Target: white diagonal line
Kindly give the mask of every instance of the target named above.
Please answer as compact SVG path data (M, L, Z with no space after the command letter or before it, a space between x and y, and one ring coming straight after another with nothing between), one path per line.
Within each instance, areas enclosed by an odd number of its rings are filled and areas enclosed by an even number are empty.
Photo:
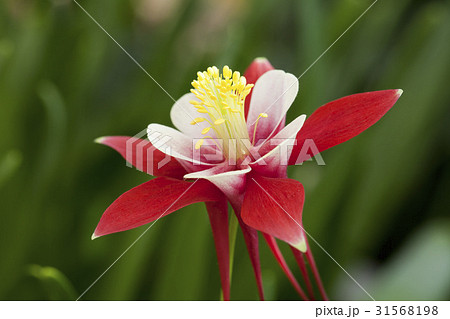
M119 260L136 244L160 218L162 218L167 211L185 194L190 190L199 179L196 179L171 205L152 223L145 229L137 239L133 241L131 245L109 266L82 294L75 300L78 301L98 282L116 263Z
M116 41L114 37L110 35L100 23L82 6L75 0L73 0L84 12L97 26L113 40L116 44L139 68L157 84L175 103L176 101L151 75L130 53L121 45Z
M313 62L311 64L297 79L298 81L302 77L320 60L337 42L357 23L375 4L378 0L375 0L354 22L350 24L350 25L322 54ZM267 113L270 109L280 98L284 96L284 94L296 83L292 83L263 113ZM256 122L256 121L251 125L253 126Z
M376 301L372 296L372 295L368 293L366 289L364 289L362 285L344 269L328 252L324 249L322 245L319 244L315 238L311 235L293 218L268 192L253 178L251 179L271 198L288 216L309 236L322 250L324 252L346 273L348 277L352 279L355 283L360 288L374 301Z
M75 0L73 0L90 19L106 34L113 40L116 44L134 63L149 77L176 103L178 102L159 84L159 83L128 51L121 45L117 42L113 36L109 33L106 30L88 11ZM183 108L182 108L185 113L195 122L195 119ZM200 125L197 123L196 121L196 125Z
M353 27L353 25L357 23L372 7L378 0L375 0L356 20L333 42L314 62L296 79L299 79L313 67L338 41Z

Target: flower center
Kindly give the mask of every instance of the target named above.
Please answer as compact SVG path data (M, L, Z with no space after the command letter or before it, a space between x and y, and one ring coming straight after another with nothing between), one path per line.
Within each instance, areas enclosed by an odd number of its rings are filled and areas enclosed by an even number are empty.
M190 101L190 102L202 116L197 118L191 122L192 126L205 121L211 125L201 130L204 137L196 143L195 148L198 149L204 144L205 139L212 139L221 150L225 157L239 159L247 155L250 141L246 123L244 107L245 99L250 92L254 85L246 83L246 78L236 71L234 73L228 66L224 66L222 74L219 73L219 69L214 66L208 68L207 71L197 73L198 78L191 83L193 87L190 91L199 99ZM206 135L213 129L218 140L210 135ZM265 113L258 117L268 117Z

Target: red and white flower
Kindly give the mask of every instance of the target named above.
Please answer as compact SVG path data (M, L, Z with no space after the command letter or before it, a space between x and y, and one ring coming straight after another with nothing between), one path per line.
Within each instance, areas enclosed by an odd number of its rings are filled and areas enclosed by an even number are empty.
M150 124L147 131L148 141L127 137L102 137L97 142L110 146L136 167L157 177L124 193L104 213L94 233L93 238L133 228L149 223L192 203L205 202L212 227L218 258L224 299L229 299L229 266L228 201L232 207L242 229L256 277L261 299L263 295L258 248L258 231L262 232L277 260L303 299L308 299L287 266L274 238L284 241L293 247L299 264L302 269L302 253L306 254L318 282L323 298L326 298L302 227L302 210L305 196L302 184L295 180L287 178L287 166L299 164L320 152L354 137L378 121L394 104L401 94L402 90L387 90L351 95L326 104L318 109L309 117L301 115L285 126L285 117L298 92L298 79L293 75L273 68L266 59L258 58L250 66L243 77L226 66L221 71L215 67L210 67L204 72L198 72L198 78L192 82L193 89L178 100L169 114L176 129L158 124ZM302 151L303 145L309 145L309 152ZM313 290L308 287L310 298Z

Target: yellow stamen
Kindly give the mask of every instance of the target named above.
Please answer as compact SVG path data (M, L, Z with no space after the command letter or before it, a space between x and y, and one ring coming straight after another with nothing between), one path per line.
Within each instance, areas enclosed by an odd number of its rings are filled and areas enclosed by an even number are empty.
M249 139L247 127L245 119L244 108L245 99L250 92L253 86L252 84L247 84L247 80L236 71L234 72L227 66L223 66L222 75L217 67L213 66L202 72L197 72L197 79L191 82L194 89L190 90L198 98L190 103L201 113L209 116L197 118L190 124L195 124L206 121L212 126L203 128L201 132L204 135L212 129L214 130L218 139L222 139L224 155L231 154L228 149L232 147L237 147L232 153L238 158L245 155L248 151L243 141ZM198 149L202 146L205 138L210 138L214 140L216 138L206 137L196 143L195 148ZM238 145L234 146L232 140L236 140Z
M195 149L198 149L196 150L200 149L200 148L204 142L204 139L200 139L202 140L198 140L195 145Z
M203 135L209 132L211 128L212 127L208 127L204 128L201 132L202 136Z
M206 121L206 119L204 118L199 117L197 118L196 118L189 124L194 125L195 125L202 122Z
M240 78L240 73L237 71L236 70L233 74L233 81L235 85L239 82Z
M223 75L225 79L229 79L232 75L232 72L228 66L224 66L223 71Z
M255 138L257 125L261 117L262 118L267 118L268 116L268 114L266 113L260 113L255 123L253 134L252 143L252 145L255 145Z
M195 105L202 105L202 102L200 101L191 100L190 103L190 104Z

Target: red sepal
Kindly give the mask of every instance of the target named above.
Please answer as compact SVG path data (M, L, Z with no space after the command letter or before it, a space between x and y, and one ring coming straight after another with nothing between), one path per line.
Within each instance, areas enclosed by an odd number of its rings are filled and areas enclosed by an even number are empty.
M304 190L301 183L292 179L278 178L269 178L260 176L253 174L248 180L241 213L243 221L248 225L254 228L284 241L301 250L305 250L305 241L302 228L302 212L304 200Z
M302 128L297 135L297 142L293 149L289 162L290 165L299 164L320 152L336 145L344 142L359 134L377 122L395 103L401 95L402 90L384 90L350 95L328 103L317 109L311 116L307 118ZM307 154L299 155L306 140L312 140L316 147L311 148Z
M139 170L154 176L164 176L182 179L183 175L186 174L186 171L175 158L168 156L157 149L147 140L139 139L134 137L122 136L108 136L97 139L96 142L108 146L112 148L122 155L122 157Z
M109 206L102 216L93 235L93 238L138 227L156 220L177 210L192 203L221 200L224 196L216 187L209 182L204 180L198 180L194 182L187 182L165 177L159 177L140 185L124 193Z

